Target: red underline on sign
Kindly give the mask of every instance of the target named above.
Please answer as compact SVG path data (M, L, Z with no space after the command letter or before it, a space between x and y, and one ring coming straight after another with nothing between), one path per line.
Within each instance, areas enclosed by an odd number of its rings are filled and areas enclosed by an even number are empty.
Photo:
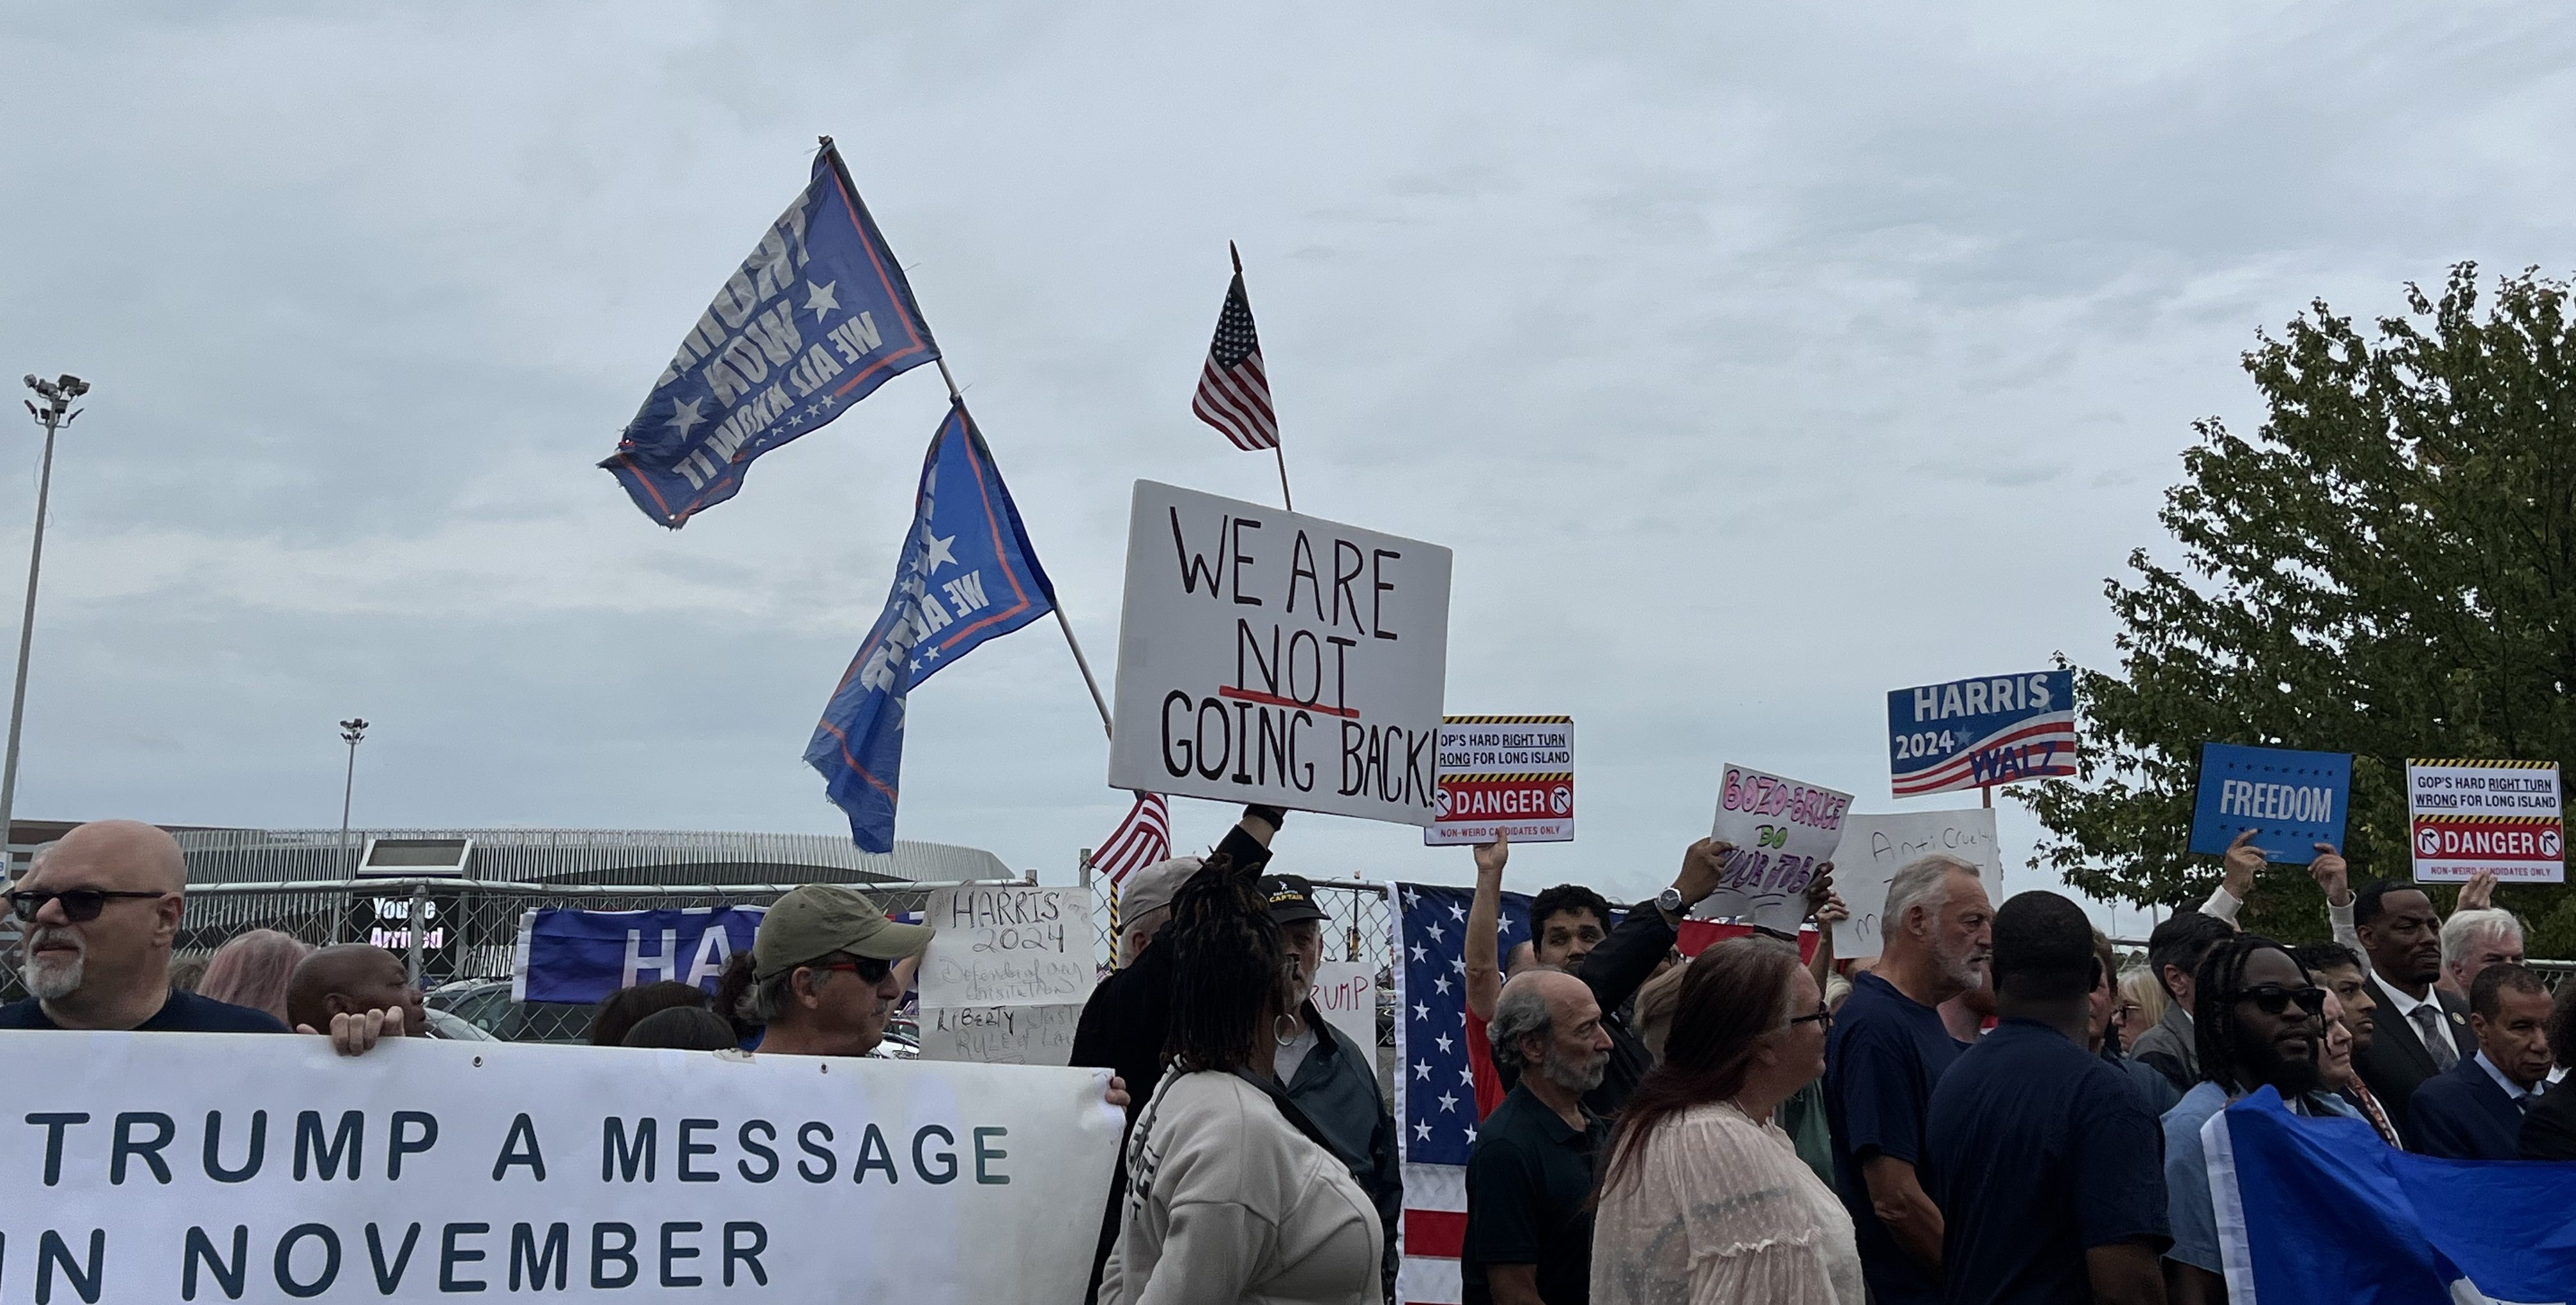
M1221 687L1217 690L1219 697L1271 706L1307 711L1335 717L1358 719L1361 714L1357 709L1341 708L1306 702L1250 690L1231 687Z

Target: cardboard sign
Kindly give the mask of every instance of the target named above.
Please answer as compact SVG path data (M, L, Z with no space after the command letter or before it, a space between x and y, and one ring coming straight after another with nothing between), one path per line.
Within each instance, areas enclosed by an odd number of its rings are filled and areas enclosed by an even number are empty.
M1921 857L1937 853L1951 855L1980 867L1990 897L2000 897L2003 870L1993 809L1974 808L1957 810L1849 815L1832 859L1835 886L1851 915L1834 929L1836 959L1870 958L1879 954L1888 888L1897 871Z
M924 1007L920 1015L920 1059L995 1064L1067 1066L1074 1035L1083 1006L1076 1004L1040 1006Z
M1437 819L1436 745L1444 692L1451 553L1446 548L1162 484L1138 481L1132 506L1108 783L1117 788L1333 813L1420 826Z
M2190 852L2220 856L2240 831L2257 830L2254 841L2274 862L2305 865L2313 859L2315 842L2343 845L2351 770L2351 754L2203 743Z
M2077 773L2072 671L2061 669L1963 680L1893 691L1888 695L1892 789L1896 797L1912 797Z
M2500 881L2565 883L2564 836L2558 766L2548 762L2450 759L2409 759L2406 769L2415 882L2463 882L2479 871L2493 872Z
M1464 715L1444 717L1438 740L1438 821L1425 828L1425 845L1487 844L1502 830L1515 842L1574 841L1574 728L1571 716Z
M1852 798L1849 794L1730 764L1724 768L1721 796L1712 836L1732 845L1721 886L1694 913L1706 917L1732 917L1786 934L1794 932L1805 915L1803 893L1820 866L1835 852Z
M1309 993L1318 1010L1331 1025L1349 1037L1365 1053L1373 1054L1377 1044L1377 1016L1375 967L1361 961L1323 961L1319 967Z
M917 974L922 1007L954 1007L1082 1005L1096 981L1089 889L999 884L933 890L928 896L922 919L935 931Z

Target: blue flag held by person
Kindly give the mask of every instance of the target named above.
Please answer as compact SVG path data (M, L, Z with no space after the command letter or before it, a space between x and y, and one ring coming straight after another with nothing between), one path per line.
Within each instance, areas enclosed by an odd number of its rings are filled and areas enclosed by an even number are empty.
M752 460L832 420L893 376L940 356L897 261L888 250L828 138L824 138L805 190L773 224L690 330L620 439L617 452L599 465L616 475L640 509L659 523L678 529L691 515L734 496Z
M2576 1163L2449 1160L2391 1149L2359 1120L2300 1118L2284 1108L2276 1092L2267 1087L2230 1106L2205 1126L2210 1178L2230 1297L2263 1305L2410 1305L2422 1302L2561 1302L2576 1291Z
M886 606L834 692L804 756L826 779L828 797L848 815L857 846L879 854L892 850L907 695L910 690L985 641L1010 632L1054 610L1054 595L1006 488L961 403L953 406L929 449L917 494L915 518L904 540Z

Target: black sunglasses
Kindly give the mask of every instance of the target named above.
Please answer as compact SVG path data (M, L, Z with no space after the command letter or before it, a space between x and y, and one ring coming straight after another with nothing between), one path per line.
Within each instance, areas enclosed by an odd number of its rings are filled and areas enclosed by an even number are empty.
M1823 1031L1829 1032L1833 1026L1833 1013L1828 1007L1806 1015L1792 1017L1787 1023L1794 1025L1813 1022L1820 1024Z
M41 890L17 890L6 893L11 914L22 923L35 923L40 910L49 902L58 902L65 917L74 923L97 920L109 899L158 899L171 894L158 891L129 890L73 889L58 892Z
M2267 1015L2282 1015L2294 1001L2310 1015L2322 1015L2328 994L2325 989L2313 986L2297 988L2267 983L2241 989L2232 994L2231 1000L2251 1001Z
M892 962L882 959L864 957L810 965L802 968L830 971L854 973L865 982L876 983L884 981L890 973Z

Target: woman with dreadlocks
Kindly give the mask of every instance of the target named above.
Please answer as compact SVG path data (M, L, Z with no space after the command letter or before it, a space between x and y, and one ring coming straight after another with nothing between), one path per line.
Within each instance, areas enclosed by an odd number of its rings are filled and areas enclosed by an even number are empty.
M2163 1117L2171 1246L2165 1253L2165 1272L2172 1305L2201 1305L2228 1299L2202 1136L2203 1125L2231 1102L2269 1085L2296 1114L2361 1119L2352 1107L2320 1086L2327 994L2285 946L2257 935L2235 934L2213 946L2195 970L2193 1020L2200 1081Z
M1126 1154L1127 1191L1116 1245L1104 1269L1098 1295L1101 1305L1198 1305L1203 1301L1372 1305L1381 1300L1382 1233L1376 1208L1275 1080L1273 1027L1301 1004L1289 951L1252 874L1220 853L1178 890L1156 947L1171 947L1175 976L1165 1053L1168 1069L1133 1127Z

